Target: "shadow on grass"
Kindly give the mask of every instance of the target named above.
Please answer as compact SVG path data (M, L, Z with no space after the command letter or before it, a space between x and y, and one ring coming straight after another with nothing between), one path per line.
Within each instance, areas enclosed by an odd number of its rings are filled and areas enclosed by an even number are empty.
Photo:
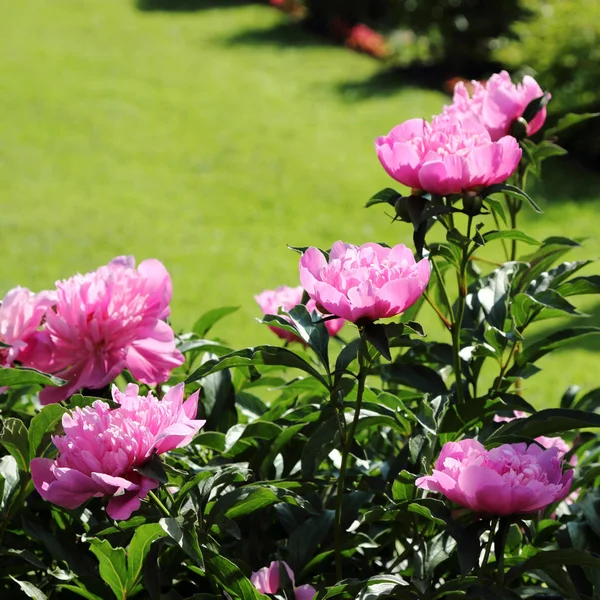
M432 65L429 66L395 67L380 71L367 79L343 82L336 85L336 89L345 100L355 102L378 97L394 96L400 90L407 87L416 87L437 90L441 90L446 73L446 67L442 65Z
M249 45L248 46L264 45L280 47L292 47L296 48L326 46L332 47L336 44L326 37L305 28L296 23L288 22L284 22L267 29L252 29L241 32L224 40L224 45L237 46Z
M549 159L542 165L542 181L532 181L530 193L537 197L541 197L551 204L570 200L579 203L597 201L600 197L600 173L582 164L572 156L563 156Z
M191 12L224 8L234 8L258 2L252 2L252 0L136 0L135 4L138 9L143 11L184 12Z

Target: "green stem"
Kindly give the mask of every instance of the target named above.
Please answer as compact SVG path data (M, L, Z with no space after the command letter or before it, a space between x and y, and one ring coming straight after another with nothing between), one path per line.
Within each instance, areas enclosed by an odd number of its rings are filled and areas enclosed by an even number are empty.
M491 551L493 540L494 542L494 535L498 522L498 518L493 519L491 524L490 529L488 540L486 544L484 556L481 564L479 574L481 578L484 569L488 562Z
M495 552L497 564L496 577L496 584L502 588L504 584L504 569L505 553L504 551L510 528L510 522L508 518L505 517L500 519L497 533L495 537Z
M368 370L368 362L367 343L361 328L360 333L360 343L358 352L359 372L357 378L357 395L353 418L345 438L342 438L342 453L340 471L337 488L337 495L334 536L335 550L336 577L339 582L342 578L342 556L341 549L343 493L345 486L345 480L349 459L350 451L355 434L361 410L366 378Z
M427 292L423 292L423 296L428 303L434 311L442 321L445 327L451 332L452 325L451 323L442 312L440 308L437 305L431 298Z
M447 307L451 322L452 322L453 316L452 305L440 271L435 259L430 259L439 284L442 293L442 297Z
M460 355L461 346L460 339L461 328L465 310L466 302L467 290L466 267L470 256L469 242L462 249L462 257L459 270L457 274L458 296L452 329L453 368L455 375L457 404L461 404L464 400L464 391L462 383L462 367ZM472 221L472 216L468 217L467 236L470 240Z
M501 239L501 243L503 248L506 259L507 260L509 260L509 252L504 239ZM492 212L491 210L496 227L497 230L500 230L500 223L496 214L493 210Z
M157 507L165 516L170 517L171 515L169 511L161 501L154 493L151 489L148 493L148 497L152 500Z

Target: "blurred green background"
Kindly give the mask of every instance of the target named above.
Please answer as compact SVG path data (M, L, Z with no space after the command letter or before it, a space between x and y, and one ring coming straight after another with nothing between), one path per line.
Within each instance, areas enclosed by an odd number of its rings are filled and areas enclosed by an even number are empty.
M281 284L298 285L297 256L285 244L329 246L337 239L353 242L411 243L411 230L404 224L393 223L383 210L362 208L373 192L392 184L376 159L373 140L407 118L436 114L449 99L439 91L419 87L408 78L384 89L376 83L383 66L372 58L351 52L303 30L271 7L229 0L196 1L188 10L145 10L125 0L31 0L1 8L0 43L3 65L0 75L0 168L2 259L0 294L19 283L36 291L72 274L89 271L120 254L134 254L138 261L153 256L163 261L173 276L174 290L172 317L175 329L189 328L202 312L221 305L241 305L241 309L214 330L236 347L274 341L270 332L253 319L260 314L252 295ZM599 255L596 215L600 177L569 158L546 162L547 179L533 191L546 214L523 213L522 227L539 240L554 233L588 238L585 248L571 254L572 259ZM545 360L545 372L530 380L528 398L538 403L555 404L569 383L595 386L598 343L590 338ZM600 306L581 303L600 324ZM440 330L425 316L425 327L437 336Z

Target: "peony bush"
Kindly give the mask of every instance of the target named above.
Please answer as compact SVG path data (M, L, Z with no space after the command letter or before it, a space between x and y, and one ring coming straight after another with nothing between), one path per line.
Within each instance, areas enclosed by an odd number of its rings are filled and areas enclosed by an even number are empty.
M459 84L452 104L428 122L417 118L392 127L390 135L376 139L376 156L392 179L406 186L402 192L386 187L366 203L391 207L402 239L412 237L413 246L333 242L330 248L292 248L300 254L295 285L254 292L260 322L273 331L272 344L236 349L211 336L211 327L236 309L224 306L204 313L189 332L174 332L168 321L172 288L169 274L159 260L119 257L92 272L57 282L54 290L34 292L19 287L7 292L0 306L0 588L3 598L199 600L453 599L530 600L594 599L600 589L600 446L598 440L600 389L581 390L570 381L539 411L527 401L528 392L544 374L542 358L571 341L600 331L586 322L570 297L599 292L598 276L585 273L588 262L563 259L580 242L560 235L539 241L517 228L521 210L541 211L526 189L527 176L540 176L543 160L563 153L556 141L557 129L544 132L545 107L550 97L531 79L515 84L502 72L470 94ZM565 316L582 318L581 327L563 320L554 332L532 335L533 324ZM418 322L426 310L441 323L443 336L431 336Z

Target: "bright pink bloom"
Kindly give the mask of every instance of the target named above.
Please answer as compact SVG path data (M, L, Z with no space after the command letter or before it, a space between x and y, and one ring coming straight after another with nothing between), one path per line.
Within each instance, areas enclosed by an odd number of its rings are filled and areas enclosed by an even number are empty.
M302 303L303 289L301 285L293 288L288 286L280 286L273 290L265 290L254 298L265 315L269 314L277 316L279 307L288 312L296 306ZM329 333L332 337L336 335L346 322L342 319L331 319L324 322ZM278 327L269 327L273 332L281 338L291 342L296 341L302 342L301 338L290 332ZM316 302L311 299L305 304L309 314L316 310L320 314L316 307ZM284 319L289 320L283 315L279 315Z
M195 420L199 392L195 393L184 402L184 383L171 388L160 401L150 393L146 396L138 396L139 386L130 383L123 394L113 385L112 397L120 406L112 410L107 403L98 400L86 408L77 408L70 414L64 414L62 421L64 435L54 436L53 441L59 452L57 459L36 458L31 461L32 478L36 489L44 499L68 509L74 509L93 497L108 497L107 513L115 520L126 520L140 505L140 499L146 498L148 491L159 486L157 481L139 473L135 469L145 464L154 453L159 454L188 445L205 421Z
M35 335L41 325L47 310L57 301L55 292L45 291L35 294L25 288L17 287L9 291L4 298L0 306L0 341L11 346L9 349L0 348L0 367L10 367L17 360L22 362L27 360L31 344L34 340Z
M45 355L32 352L31 365L43 371L53 373L69 382L61 388L45 388L40 395L41 403L46 404L63 400L82 388L100 388L105 386L127 367L138 381L149 384L166 381L173 369L184 363L184 356L176 349L173 330L164 320L169 314L169 304L172 294L171 278L162 263L153 259L143 261L136 270L133 257L119 257L93 272L57 282L57 299L55 310L47 312L44 330L38 334L38 343L51 347L51 359L47 360Z
M453 103L444 107L444 114L465 121L475 120L481 123L489 132L491 139L495 141L510 133L512 123L523 115L526 108L530 102L543 96L544 92L536 81L531 76L525 76L520 84L514 84L506 70L494 75L483 85L477 81L472 81L473 93L471 97L464 82L458 82L454 88ZM544 106L527 125L527 135L532 135L542 127L546 118L546 109Z
M475 121L462 123L458 118L441 115L434 117L431 124L421 119L411 119L393 128L388 135L376 139L376 151L381 164L391 177L410 188L440 195L446 195L480 188L505 181L517 168L522 152L515 138L507 136L493 142L485 128Z
M537 444L506 444L488 451L476 440L466 439L459 442L449 442L444 445L435 465L432 475L418 478L415 485L424 489L441 493L453 502L481 514L499 516L531 513L565 498L569 492L573 477L573 470L568 470L563 474L559 450L555 447L543 451Z
M287 574L294 587L295 600L313 600L317 592L315 588L307 584L299 587L295 587L295 579L293 571L285 561L273 561L268 567L264 567L251 575L251 582L260 593L265 594L274 594L278 592L280 587L280 571L283 566L287 572Z
M416 263L412 252L402 244L389 248L373 243L356 246L339 241L334 243L329 255L329 262L317 248L309 248L300 259L300 280L308 295L327 312L355 323L361 320L374 321L381 318L392 317L404 311L416 302L427 286L430 275L430 263L425 259Z

